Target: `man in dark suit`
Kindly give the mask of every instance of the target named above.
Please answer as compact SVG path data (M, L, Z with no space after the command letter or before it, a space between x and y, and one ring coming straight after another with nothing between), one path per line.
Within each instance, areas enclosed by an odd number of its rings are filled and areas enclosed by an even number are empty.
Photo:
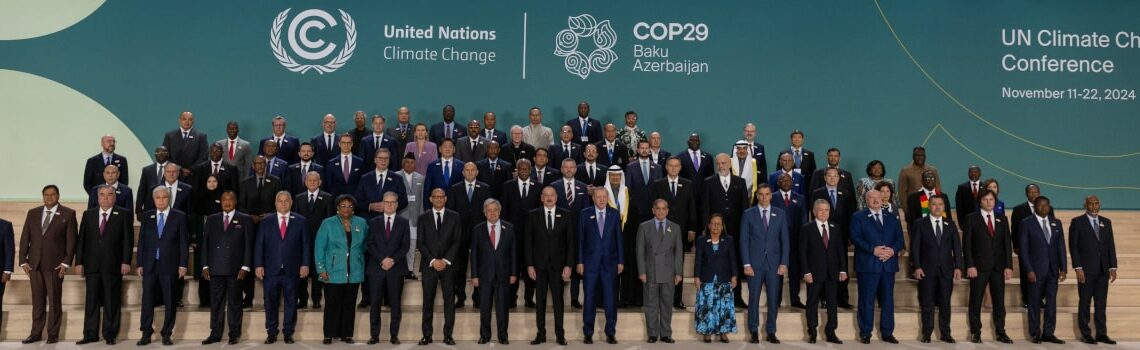
M664 167L667 159L673 155L670 152L661 148L661 136L659 132L652 132L647 136L650 143L650 154L652 159L661 166Z
M47 343L52 344L58 342L62 316L61 303L63 278L73 262L77 235L77 222L74 210L59 204L59 191L56 185L47 185L41 191L44 205L28 210L23 228L19 245L20 265L31 281L32 309L32 322L30 335L21 342L25 344L40 342L46 321L48 335Z
M321 165L325 164L339 153L339 149L337 143L338 137L336 131L336 117L331 114L327 114L322 117L322 133L315 136L310 139L309 143L312 147L314 154L312 159L316 164Z
M138 220L142 221L141 213L154 208L147 208L150 204L151 195L150 191L156 186L163 181L163 172L169 161L170 154L167 148L163 146L158 146L154 151L155 163L145 166L141 173L137 196L134 211Z
M961 243L956 226L945 213L946 204L942 197L932 197L929 204L930 215L916 221L913 230L910 252L915 268L914 276L919 281L921 313L921 325L920 342L930 343L934 327L934 312L937 305L939 316L940 340L947 343L955 343L950 327L951 315L951 297L954 281L962 278L963 255Z
M713 213L720 213L724 220L725 232L735 240L739 241L739 234L741 218L744 210L748 207L748 196L744 180L737 176L731 175L731 160L727 154L722 153L717 155L716 160L717 175L707 177L703 183L699 216L701 223L707 223ZM738 308L747 308L740 293L741 283L734 288L735 303Z
M479 172L478 180L488 184L493 198L499 199L503 199L503 184L511 179L511 174L514 170L513 165L499 157L501 149L500 145L496 142L488 142L487 145L486 159L482 159L475 162Z
M191 185L197 189L205 189L208 177L213 176L217 179L219 189L223 191L229 190L236 191L240 182L238 169L223 162L223 151L221 146L217 144L210 145L209 155L209 159L195 164L192 172L194 175Z
M103 184L110 186L113 190L115 194L115 199L113 205L124 209L133 219L134 201L133 189L120 181L120 171L118 167L114 165L107 165L102 172L103 183L92 188L89 192L87 209L98 208L98 194L96 188Z
M935 184L937 180L937 176L933 171L923 171L922 178L923 187L917 191L907 194L906 207L905 211L908 227L919 219L929 215L929 207L922 207L922 202L928 202L929 198L936 197L942 197L945 203L949 203L949 196L942 192L936 189ZM913 235L909 235L912 240Z
M143 333L136 345L143 346L150 344L153 331L154 311L156 295L160 295L165 308L165 316L160 333L163 345L173 345L171 337L176 321L178 293L176 287L177 281L185 277L187 270L189 237L186 214L171 207L170 188L160 186L151 190L155 209L142 214L144 220L140 223L139 242L137 249L137 264L136 272L143 280L142 309L140 315L140 329Z
M253 225L259 225L265 217L273 213L274 209L274 200L276 193L282 190L280 179L266 173L266 160L264 156L256 156L253 163L253 173L241 183L238 198L238 210L249 215ZM253 278L236 282L243 285L244 296L242 306L246 308L252 307L255 284Z
M520 159L526 159L532 162L536 151L535 147L524 142L523 139L523 129L517 125L510 128L510 142L506 144L502 147L502 157L511 164L515 164Z
M537 186L534 181L530 179L530 161L524 159L517 162L518 169L516 173L517 177L505 182L502 187L502 203L505 214L504 219L510 222L526 223L526 218L529 212L540 205L540 194L543 187Z
M743 214L740 234L740 257L749 288L748 329L750 333L750 343L759 343L759 299L762 289L767 297L765 340L775 345L781 343L776 335L776 321L782 293L782 281L788 270L790 250L787 216L783 210L772 207L772 191L766 183L757 184L757 205L749 208Z
M455 316L455 302L452 272L457 272L452 266L458 255L462 233L459 212L445 208L448 198L443 189L429 189L431 207L418 218L417 231L417 247L421 254L421 273L423 288L422 337L418 344L422 346L432 343L434 308L436 298L437 286L442 289L444 309L444 345L455 345L453 335Z
M882 213L882 194L876 190L868 190L865 195L867 208L853 214L850 226L850 240L855 247L854 263L858 277L858 319L859 341L864 344L868 344L873 330L876 302L881 310L879 317L879 327L882 341L896 345L899 341L893 336L894 326L894 293L895 275L899 270L898 256L904 245L902 226L896 217ZM826 175L828 183L837 182L837 171L830 167Z
M574 217L568 209L557 207L557 190L553 187L546 187L541 190L542 207L531 210L520 223L525 223L526 227L522 236L523 246L522 252L529 277L536 282L537 288L535 302L537 335L530 345L538 345L546 342L546 298L549 290L553 306L556 343L563 346L567 345L564 327L564 310L563 285L570 280L571 270L575 260L572 252L576 252L577 237Z
M206 134L194 128L194 117L192 113L187 111L180 114L179 119L179 129L173 130L166 133L163 140L162 145L165 149L169 150L171 161L183 167L184 167L178 177L184 178L190 176L190 167L199 162L207 159L207 146L208 142ZM149 192L150 188L140 188L140 192Z
M236 211L237 197L233 191L224 191L221 197L221 212L208 215L205 223L202 259L202 277L210 282L210 335L201 344L208 345L220 342L224 327L224 322L228 320L229 327L228 342L231 346L237 344L243 330L242 286L238 283L247 277L253 265L252 249L254 242L254 227L249 215Z
M617 133L616 126L607 123L604 127L604 139L595 143L599 153L598 162L604 166L615 165L623 166L629 162L629 149L617 140Z
M172 193L171 204L172 208L186 213L189 209L189 205L193 196L192 192L193 186L184 181L180 180L178 174L181 173L182 167L175 163L169 161L164 168L162 177L159 182L155 187L167 187ZM156 207L153 202L153 197L146 197L147 202L143 206L143 210L152 210Z
M971 165L968 169L968 181L958 185L955 195L955 203L956 219L963 230L965 226L965 219L968 214L977 210L977 196L981 187L981 168L975 165Z
M492 112L485 112L483 118L483 126L480 132L485 140L492 141L501 144L505 144L507 141L507 134L500 130L495 129L497 120L496 115Z
M534 164L534 169L532 172L532 179L540 186L544 186L549 185L558 179L562 177L562 176L559 170L554 168L550 162L549 153L546 149L537 149L533 160Z
M1005 331L1005 307L1004 303L1005 283L1012 275L1012 248L1010 243L1008 222L1004 215L993 212L996 201L996 194L984 188L979 191L979 210L967 216L968 225L962 235L963 259L970 282L970 291L968 311L969 341L973 343L981 343L981 312L984 294L988 287L992 302L992 314L996 341L1008 344L1013 343Z
M553 187L556 193L556 206L570 211L572 220L577 220L577 214L590 205L590 185L575 178L580 167L574 168L572 160L563 160L562 165L562 178L550 184L549 187ZM580 308L581 304L578 298L583 275L575 271L571 277L570 284L571 306L574 308ZM604 180L606 178L605 171L598 170L598 177ZM587 145L587 149L593 149L593 145ZM602 188L600 184L592 188Z
M90 193L92 189L100 184L104 183L103 171L109 165L114 165L121 169L123 175L119 180L125 185L129 185L129 171L127 159L123 156L115 153L116 147L116 140L114 136L108 135L103 135L101 141L102 151L88 159L85 166L83 181L84 193Z
M457 150L457 157L465 162L475 162L484 159L486 156L488 141L481 136L480 130L481 128L479 122L475 120L471 120L467 125L468 131L467 135L461 137L456 140Z
M1023 220L1020 225L1020 246L1019 255L1020 267L1026 271L1030 285L1029 290L1029 300L1034 301L1044 299L1044 303L1031 302L1028 307L1028 330L1031 342L1037 344L1043 342L1062 344L1066 343L1054 335L1056 324L1056 304L1058 284L1066 279L1066 247L1063 234L1063 227L1059 220L1050 216L1051 208L1049 198L1040 195L1034 202L1035 215ZM1044 308L1044 325L1041 319L1042 308Z
M764 145L756 141L756 126L752 123L746 123L743 129L743 139L748 145L751 156L757 163L757 169L759 173L761 181L765 181L768 177L765 149Z
M585 101L581 101L577 107L578 117L569 120L564 124L571 127L574 142L580 145L593 144L602 140L602 130L601 125L598 120L590 117L590 105Z
M635 207L639 209L634 218L638 222L643 222L650 219L653 215L651 210L653 201L651 198L651 188L654 182L663 177L663 171L659 165L653 162L649 157L649 149L648 141L642 139L637 144L637 158L625 165L625 173L629 175L626 180L626 185L629 189L630 196L630 200L636 203Z
M315 145L306 142L301 144L298 154L299 158L298 162L288 167L282 180L284 189L288 191L295 196L306 191L305 181L309 172L314 171L324 175L324 168L321 164L327 164L327 161L321 162L313 158Z
M785 151L792 155L794 163L794 169L799 170L799 173L805 177L803 183L810 186L812 182L812 176L817 168L813 152L803 147L804 133L800 130L793 130L790 136L790 147Z
M305 191L294 196L292 211L306 218L307 230L311 241L315 242L315 237L323 220L335 214L334 198L327 192L321 190L321 174L313 169L305 176ZM297 292L298 298L297 305L299 310L307 307L310 294L307 288L311 288L312 305L315 310L321 308L323 284L315 274L311 274L308 278L302 280L298 286ZM311 282L311 287L306 286L306 281Z
M803 196L792 190L792 177L788 174L784 174L778 178L778 185L779 191L775 192L772 207L782 209L787 217L789 249L788 284L790 306L804 310L805 306L799 296L802 277L804 273L803 268L800 264L799 247L801 229L808 220L807 210L808 204Z
M852 215L856 210L855 193L844 190L839 187L839 173L837 168L825 168L824 186L811 193L809 202L813 202L818 199L825 199L831 206L832 222L839 226L839 230L834 233L840 236L847 247L852 243L848 233L851 226ZM848 281L840 281L838 296L839 307L846 309L852 309L849 300Z
M285 159L279 156L279 147L275 140L263 140L262 147L263 154L258 155L263 156L267 159L267 173L273 176L280 178L284 177L289 164Z
M327 183L327 189L334 198L343 194L355 194L362 172L369 168L364 167L364 161L359 157L352 154L353 143L351 134L346 133L341 135L338 143L341 153L329 161L325 168L325 179Z
M467 135L467 130L457 123L455 123L455 108L450 104L443 107L442 112L443 121L432 125L429 131L429 140L438 145L445 139L457 140L459 138Z
M462 178L459 173L463 168L464 162L454 157L455 147L454 142L450 140L445 140L439 145L440 153L440 158L427 166L425 177L425 191L429 193L435 189L442 189L446 191L454 184L461 182ZM431 206L426 201L424 204L425 209Z
M474 287L479 288L480 308L479 344L488 344L491 334L491 310L493 305L495 312L497 338L501 345L509 345L508 335L509 319L508 305L509 285L517 283L518 253L516 243L517 237L512 223L500 221L501 205L496 199L487 199L482 206L486 220L474 226L472 231L471 256L472 283Z
M578 238L576 271L584 277L584 300L583 321L584 343L593 344L594 323L596 318L596 299L600 290L606 319L604 329L607 344L616 344L616 331L617 313L616 302L617 276L624 271L624 251L622 245L621 219L618 210L608 206L610 200L608 191L602 188L595 188L590 196L594 205L579 212L577 231Z
M363 175L356 193L356 200L364 205L359 205L358 214L368 219L375 217L384 211L382 202L384 193L391 192L396 193L399 205L397 210L401 210L407 206L407 192L404 185L404 178L395 172L388 171L392 153L383 148L373 154L374 171L370 171Z
M395 140L385 133L385 117L378 115L373 115L371 123L373 129L373 133L362 138L361 143L356 155L365 161L364 169L374 169L374 158L377 151L384 149L388 150L390 154L396 154L399 149L399 145ZM393 171L399 170L394 165L386 169Z
M1108 344L1117 344L1107 335L1106 316L1106 309L1108 285L1116 280L1118 264L1112 222L1107 218L1099 215L1100 203L1098 196L1090 195L1085 198L1084 206L1086 213L1071 220L1069 231L1069 250L1077 280L1077 287L1079 296L1078 325L1081 341L1087 344L1103 343ZM1089 325L1091 303L1095 302L1095 316L1096 338L1093 338Z
M1013 210L1009 225L1011 230L1013 252L1020 255L1020 224L1025 219L1037 215L1034 206L1034 201L1041 195L1039 186L1031 183L1025 186L1025 194L1027 201L1015 206ZM1029 284L1027 274L1025 269L1019 269L1019 275L1021 295L1021 304L1024 309L1028 307ZM1051 209L1049 216L1054 217Z
M274 198L275 212L267 216L258 227L253 246L253 261L257 278L263 280L266 318L265 323L268 335L265 344L275 344L278 331L278 318L277 309L284 297L284 321L280 330L286 344L292 344L297 316L295 291L299 280L308 277L312 260L313 243L307 230L306 218L291 212L293 198L287 191L279 191Z
M831 148L827 150L827 166L821 169L817 169L808 177L810 180L808 190L812 191L825 186L825 177L826 169L833 168L838 170L840 177L838 187L850 193L855 193L855 189L853 184L854 180L850 172L840 168L841 155L839 148Z
M669 206L668 219L672 222L677 223L683 233L683 240L686 250L690 249L696 237L696 232L703 231L698 226L696 213L697 195L691 181L679 176L681 167L680 159L670 156L663 166L667 175L655 181L650 190L650 202L659 199L665 199ZM684 282L675 287L673 305L676 309L684 309L685 305L682 301L682 289Z
M83 214L83 221L80 227L76 255L76 272L85 278L87 291L84 309L84 322L83 337L76 345L98 342L100 333L100 323L104 324L101 333L109 346L115 344L120 328L122 294L121 290L122 276L130 272L131 254L134 247L134 218L128 210L115 205L115 189L110 185L103 184L93 188L99 197L97 207L86 210Z
M410 110L407 106L402 106L397 109L397 123L387 130L387 134L395 141L398 148L396 154L405 154L405 150L406 144L413 140L414 125L411 122Z
M798 245L800 264L804 272L802 278L807 285L807 302L805 315L807 320L808 343L816 343L818 324L818 308L821 297L826 303L828 320L825 329L825 338L828 343L843 344L835 333L837 326L837 291L840 282L848 280L847 265L847 250L841 234L835 233L840 228L830 221L830 206L827 200L820 199L812 203L812 215L814 219L802 227L800 241Z
M705 179L713 175L714 170L713 158L707 153L700 149L701 143L700 136L694 133L689 135L687 143L688 147L683 153L677 155L682 164L681 177L688 179L700 190L703 185ZM702 220L702 225L708 221Z
M490 191L488 185L477 180L478 171L474 163L465 163L462 167L463 180L450 186L447 191L447 208L460 213L460 224L463 232L469 232L478 223L486 220L481 204L490 197ZM456 269L453 273L456 302L456 307L462 308L467 298L466 293L466 274L471 245L471 235L465 234L460 237L460 246L454 264ZM473 302L478 308L480 299L476 299L479 289L475 288L472 295Z
M4 291L8 282L10 281L13 270L13 265L15 254L15 243L14 232L12 223L4 219L0 219L0 264L4 268L0 274L0 313L3 313L2 300ZM112 340L108 345L115 345Z
M390 191L383 194L381 205L383 210L369 221L369 231L363 242L368 256L366 262L365 273L368 277L371 304L369 316L370 324L370 337L367 344L372 345L378 344L381 327L381 300L386 300L390 308L390 341L394 346L400 343L398 336L402 314L401 301L405 276L408 272L406 258L410 245L410 224L408 220L396 214L400 196L397 192Z
M257 155L267 156L265 157L272 159L275 155L285 161L286 165L296 163L298 158L297 153L299 150L300 141L296 137L286 134L286 119L281 116L275 116L271 122L272 135L261 139L259 143L260 147ZM267 141L272 140L277 147L277 153L271 154L265 151Z
M592 144L583 146L583 162L578 165L575 178L586 185L595 187L604 186L606 179L606 170L597 160L598 155L597 146Z
M563 125L560 132L560 139L548 148L552 159L552 163L560 164L563 159L573 159L580 164L583 160L583 147L573 141L573 133L570 125Z

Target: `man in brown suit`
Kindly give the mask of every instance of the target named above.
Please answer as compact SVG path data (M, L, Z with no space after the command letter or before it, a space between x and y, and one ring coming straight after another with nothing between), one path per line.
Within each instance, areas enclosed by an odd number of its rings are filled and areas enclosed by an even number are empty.
M77 224L75 211L59 204L59 191L56 185L47 185L41 190L44 205L28 211L21 235L19 254L20 267L29 275L31 281L33 308L32 307L33 321L30 334L22 343L27 344L40 342L45 322L45 303L50 302L50 313L47 318L48 330L47 344L58 343L61 320L61 296L62 280L72 262L76 247L77 235Z

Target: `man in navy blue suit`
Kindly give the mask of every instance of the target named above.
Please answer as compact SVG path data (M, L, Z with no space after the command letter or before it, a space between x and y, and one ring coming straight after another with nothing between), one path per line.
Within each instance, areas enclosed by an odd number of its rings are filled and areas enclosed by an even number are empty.
M314 149L318 148L313 144L306 142L301 144L298 154L300 160L295 164L288 166L283 179L283 188L295 196L307 191L305 184L306 179L310 171L314 171L320 174L324 175L324 169L323 164L327 164L327 159L323 162L314 158Z
M1101 206L1099 198L1094 195L1087 195L1084 202L1085 214L1071 219L1069 231L1069 245L1073 268L1077 279L1078 298L1078 326L1081 341L1087 344L1102 343L1112 345L1117 343L1107 335L1106 314L1107 293L1110 283L1114 283L1117 277L1118 262L1112 222L1109 218L1099 215ZM1097 334L1094 339L1089 327L1090 308L1095 303L1095 316L1093 320Z
M186 213L171 207L171 190L167 187L159 186L151 190L154 209L142 214L143 219L140 225L139 239L136 261L138 265L136 272L143 279L142 307L140 317L140 329L142 335L137 344L143 346L150 344L153 332L154 308L156 293L160 294L165 308L165 316L160 333L163 345L173 345L171 338L176 319L177 307L176 282L185 276L187 269L189 238Z
M356 155L365 161L366 165L365 168L370 169L374 167L373 160L377 151L381 149L386 149L392 154L396 154L399 147L396 141L385 133L385 118L378 114L373 116L371 122L374 133L364 136L361 140L361 144ZM396 171L397 167L390 167L389 170Z
M911 259L915 268L914 276L919 282L921 313L921 325L920 342L930 343L934 327L933 314L937 305L939 316L940 340L946 343L955 343L950 327L951 313L951 298L954 280L961 280L963 267L963 251L957 228L946 214L946 202L943 197L936 196L929 199L929 215L915 221L910 248Z
M277 155L289 165L297 162L297 153L299 149L300 142L296 137L286 134L286 119L281 116L277 116L272 119L271 125L272 129L272 135L261 139L259 143L260 146L258 155L263 155L270 159L274 158L265 151L266 141L273 140L278 148Z
M564 124L570 126L573 133L573 142L580 145L593 144L602 140L602 131L600 122L596 119L589 117L590 106L587 102L583 101L577 105L578 118L572 118Z
M289 162L280 156L280 144L271 139L262 142L262 152L267 161L267 172L271 175L280 178L284 177L289 165Z
M858 275L858 319L859 341L864 344L869 344L874 322L875 301L877 300L881 309L880 320L880 334L883 341L894 344L899 343L893 335L894 325L894 289L895 273L899 271L898 254L904 243L900 221L892 215L883 215L882 210L882 194L876 190L870 190L865 194L867 209L854 213L850 226L850 241L855 245L855 268Z
M369 231L364 240L364 246L369 256L366 261L365 273L371 294L368 298L373 301L370 306L370 337L367 344L372 345L378 344L381 327L381 300L386 300L390 308L390 343L397 346L400 342L398 336L402 314L401 299L404 283L404 276L409 272L406 257L410 248L410 222L402 216L397 215L398 199L404 196L389 190L382 195L381 212L369 221Z
M265 344L275 344L278 331L278 316L277 311L283 293L284 301L284 322L281 330L286 344L292 344L297 315L296 300L296 288L300 279L307 278L311 264L313 249L305 218L290 211L292 207L292 196L286 191L279 191L275 197L275 213L267 216L261 222L255 235L253 251L256 278L264 280L264 289L267 337Z
M714 167L713 158L706 152L700 149L701 145L701 141L700 136L694 133L689 135L687 143L688 147L683 153L677 155L682 164L681 176L693 182L696 188L700 190L703 183L706 178L713 175L714 171Z
M363 175L355 195L358 202L365 205L359 205L358 214L368 219L378 216L383 212L383 194L389 192L397 193L399 203L398 210L403 210L407 205L407 194L402 176L394 172L388 170L392 153L387 149L383 148L374 154L373 161L374 170Z
M604 328L607 343L616 344L616 324L617 312L616 307L617 277L624 269L624 260L620 214L616 209L608 207L609 193L603 188L595 188L591 196L595 206L581 210L579 215L577 261L576 271L584 277L584 303L587 307L583 310L584 340L585 344L592 344L596 314L596 301L599 284L601 287L601 294L606 320Z
M353 142L353 135L346 133L340 136L338 144L342 153L331 159L325 167L325 178L328 184L328 190L334 198L343 194L355 194L361 175L361 169L368 169L363 167L363 160L352 154Z
M758 327L759 323L759 299L761 288L765 288L767 310L766 315L765 340L773 344L781 343L776 335L776 320L781 298L783 276L787 274L790 249L787 216L782 209L771 207L772 193L768 184L758 184L756 196L758 203L744 212L739 235L741 259L745 275L748 279L749 293L748 306L748 328L750 332L750 343L759 343Z
M168 188L171 192L170 204L172 208L185 213L189 210L189 204L191 200L193 187L185 182L179 180L179 175L183 167L174 163L167 163L163 171L163 178L156 187L163 187ZM157 207L153 202L153 197L148 197L148 203L143 210L153 210Z
M134 202L133 190L123 182L120 182L120 171L118 167L114 165L108 165L103 169L102 176L104 183L114 189L116 198L114 205L124 209L133 216L131 212L134 208L133 204ZM98 207L98 185L91 189L89 193L89 199L87 209Z
M784 174L777 179L779 191L773 193L772 207L784 210L786 217L785 221L788 227L789 253L788 277L790 305L796 308L804 309L806 307L799 297L804 266L800 266L799 251L800 232L807 219L806 211L808 206L803 196L792 190L792 177L788 174Z
M445 105L442 110L442 115L443 121L432 125L429 131L429 140L438 145L445 139L455 140L459 138L467 135L467 130L462 126L455 123L455 108L451 105Z
M1030 302L1027 315L1030 339L1033 344L1044 342L1059 344L1066 343L1054 335L1056 324L1056 302L1058 283L1066 280L1066 247L1061 222L1050 215L1052 211L1049 198L1040 195L1034 202L1035 215L1023 219L1020 224L1019 259L1030 283L1028 300L1033 301L1044 300L1044 305L1039 302ZM1042 326L1041 313L1044 306L1044 323Z
M446 192L451 186L461 181L462 177L460 174L463 167L464 162L454 157L455 149L455 145L453 141L449 139L445 139L439 146L440 154L440 158L434 162L428 165L425 176L426 177L424 188L425 193L429 193L435 189L442 189ZM429 203L425 201L424 208L426 209L430 207Z
M228 319L229 330L228 345L236 345L242 333L243 313L243 284L253 265L252 251L255 228L249 215L236 211L237 197L233 191L227 190L221 194L221 212L212 214L205 219L202 249L202 277L209 282L210 296L210 334L201 344L208 345L220 342L225 321Z
M83 180L83 187L85 191L90 193L93 188L103 183L103 172L106 167L110 165L115 165L122 170L123 176L119 179L124 185L129 184L128 169L128 165L127 158L115 153L116 145L116 140L114 136L108 135L104 135L101 139L102 152L91 157L86 162ZM124 208L131 209L129 206Z
M317 164L322 165L326 164L340 152L337 143L338 137L336 131L336 119L334 115L330 114L325 114L322 119L322 133L311 138L309 142L313 147L314 156L313 159Z
M560 132L560 139L548 147L550 154L552 163L560 164L563 159L573 159L580 164L583 160L583 146L573 142L573 135L572 128L568 125L562 125Z
M653 215L651 211L652 205L652 199L650 198L652 186L655 181L663 177L663 169L649 157L649 142L643 139L638 141L637 146L637 158L629 163L625 166L625 173L629 174L626 185L629 189L630 200L635 203L634 208L638 208L635 219L637 223L643 222L649 220Z
M509 285L517 284L518 265L517 238L514 228L511 223L500 220L501 204L493 198L484 201L483 208L486 221L474 226L472 231L471 256L472 283L474 287L481 288L479 295L480 315L479 344L485 344L489 341L491 329L490 323L492 306L494 307L498 342L502 345L509 345L508 330L509 325L508 298L510 289Z

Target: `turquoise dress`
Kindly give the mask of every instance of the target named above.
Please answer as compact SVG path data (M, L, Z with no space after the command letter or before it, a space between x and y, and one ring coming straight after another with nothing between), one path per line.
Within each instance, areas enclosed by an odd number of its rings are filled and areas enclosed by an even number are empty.
M351 220L351 233L347 236L339 216L333 216L323 220L316 236L314 252L314 261L318 276L322 273L328 272L329 280L324 283L338 284L359 283L364 282L364 239L368 231L367 222L361 217L353 216ZM351 235L351 243L347 237Z

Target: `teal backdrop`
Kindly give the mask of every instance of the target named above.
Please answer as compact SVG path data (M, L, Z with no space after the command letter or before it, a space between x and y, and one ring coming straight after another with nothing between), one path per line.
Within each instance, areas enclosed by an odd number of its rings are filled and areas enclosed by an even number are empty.
M926 145L929 162L940 168L947 191L965 180L968 165L981 165L984 178L998 178L1008 207L1021 202L1024 184L1038 182L1057 208L1078 208L1086 194L1098 194L1107 208L1137 208L1133 198L1140 193L1140 143L1134 142L1140 108L1132 91L1140 80L1140 49L1116 44L1118 32L1140 32L1140 3L1133 1L793 1L454 1L12 1L0 9L0 104L8 179L0 187L0 200L36 200L41 185L60 182L65 199L86 198L77 192L84 159L98 152L98 135L113 133L132 163L132 186L165 132L176 127L179 111L194 111L198 127L213 141L224 137L225 121L237 120L247 141L267 136L272 116L286 116L289 133L306 139L319 132L321 115L336 114L340 131L349 130L356 109L393 118L398 106L410 106L414 122L435 123L444 104L454 104L461 122L495 111L501 129L525 123L528 107L542 106L546 125L555 128L576 114L576 103L589 100L595 117L620 125L625 110L637 110L642 129L661 131L668 151L682 150L688 133L700 133L710 154L728 151L746 122L755 123L768 150L769 170L794 128L806 132L806 147L822 154L832 146L843 150L842 166L861 178L870 159L884 160L891 178L909 161L912 146ZM1113 61L1113 72L1010 71L1002 65L1007 54L1020 59L1072 59ZM1041 30L1107 36L1114 43L1106 47L1044 47L1038 37ZM1064 91L1064 98L1022 98L1005 95L1002 90ZM384 27L430 29L433 38L390 37ZM395 59L392 51L437 53L437 60ZM1029 46L1006 43L1020 29L1032 33ZM495 60L442 60L454 51ZM327 12L332 20L296 16L309 8ZM302 73L288 70L281 58L314 67ZM595 58L577 66L564 57L595 52ZM693 72L651 72L665 62ZM314 60L303 57L324 47L330 54ZM669 57L636 57L637 47L644 53L668 53ZM475 39L443 38L461 32L474 33ZM301 51L289 44L289 36L295 36Z

